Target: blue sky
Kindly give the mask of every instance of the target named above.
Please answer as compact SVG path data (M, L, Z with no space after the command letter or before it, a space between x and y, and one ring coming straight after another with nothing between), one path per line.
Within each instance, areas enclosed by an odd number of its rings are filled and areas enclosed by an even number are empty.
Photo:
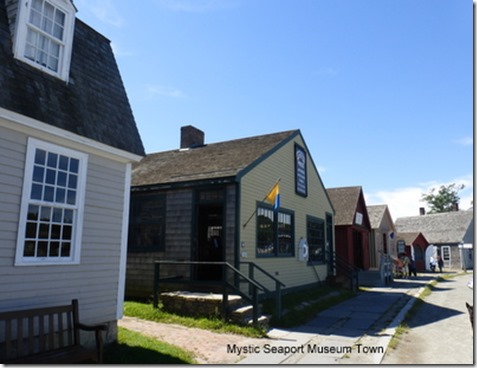
M469 209L473 195L473 2L468 0L75 0L79 18L111 40L138 127L148 153L178 148L181 125L194 125L205 132L206 144L221 141L293 129L300 129L326 187L362 185L368 205L388 203L393 218L417 215L425 203L419 201L421 194L443 184L462 183L467 187L460 192L462 209Z

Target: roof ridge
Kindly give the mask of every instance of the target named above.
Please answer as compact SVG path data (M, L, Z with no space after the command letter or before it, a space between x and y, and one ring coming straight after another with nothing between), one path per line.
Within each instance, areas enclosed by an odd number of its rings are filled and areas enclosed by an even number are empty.
M133 165L133 177L132 182L133 186L140 186L209 179L237 177L244 174L248 168L253 167L258 161L263 159L283 144L299 134L300 130L290 130L280 132L260 135L207 144L189 149L178 149L147 154L140 162Z
M469 210L461 210L457 211L451 211L435 213L427 213L424 215L404 216L397 218L396 221L400 219L420 218L444 216L447 216L455 214L473 214L473 211Z
M185 152L202 148L207 147L225 144L229 144L235 142L250 140L268 137L275 136L288 133L290 135L299 131L299 129L295 129L293 130L288 130L272 133L262 134L260 135L244 137L240 138L236 138L228 140L208 143L197 147L189 148L176 148L168 150L155 152L147 153L147 156L159 154L162 154L174 152Z

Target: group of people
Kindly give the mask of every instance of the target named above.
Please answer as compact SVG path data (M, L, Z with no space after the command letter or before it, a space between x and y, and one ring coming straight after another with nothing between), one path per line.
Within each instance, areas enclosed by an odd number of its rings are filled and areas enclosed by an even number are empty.
M403 278L410 278L412 275L416 277L417 273L414 260L405 253L401 253L397 259L395 259L395 270L397 275L401 274ZM437 266L442 274L444 262L442 258L439 254L435 256L431 256L430 261L430 268L432 272L436 272Z
M439 272L443 273L442 272L444 263L442 258L439 254L435 257L431 256L430 259L430 267L432 272L434 272L436 271L436 267L439 267Z

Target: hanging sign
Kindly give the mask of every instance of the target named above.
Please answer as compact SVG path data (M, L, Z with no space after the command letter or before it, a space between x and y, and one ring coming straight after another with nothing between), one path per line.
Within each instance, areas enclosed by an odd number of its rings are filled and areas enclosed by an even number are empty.
M307 195L307 160L306 151L300 145L295 145L295 190L297 194L306 197Z

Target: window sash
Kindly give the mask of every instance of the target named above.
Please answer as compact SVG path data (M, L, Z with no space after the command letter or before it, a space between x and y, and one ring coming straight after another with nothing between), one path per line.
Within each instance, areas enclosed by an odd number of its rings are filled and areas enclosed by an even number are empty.
M317 218L311 217L307 217L307 240L309 248L309 260L314 263L325 264L325 224L324 220Z
M442 249L442 257L443 261L449 262L451 258L450 246L442 246L441 251Z
M75 14L76 10L73 4L59 0L19 0L18 13L18 25L14 37L14 53L15 57L40 70L68 82L71 58L75 20Z
M48 2L43 0L33 0L30 10L24 56L34 62L55 72L58 72L61 55L64 45L63 41L66 18L66 14Z
M293 255L294 244L293 243L294 238L293 225L293 217L291 214L278 211L277 215L278 235L278 255Z
M16 265L39 264L62 264L79 263L80 246L81 242L83 214L87 164L87 155L45 142L30 138L28 143L26 160L19 230L17 244Z
M256 256L261 257L290 256L294 256L294 216L292 212L282 209L275 211L270 207L263 204L257 204L257 225Z
M24 56L28 59L55 72L58 72L62 48L63 46L52 39L37 31L29 28L28 30Z
M274 217L273 210L267 208L261 207L257 207L257 247L256 251L258 256L271 256L275 254L274 227Z
M163 194L148 194L144 195L140 194L131 196L128 243L128 250L136 252L145 251L163 251L165 248L165 227L166 205L166 196Z
M32 0L29 17L29 25L40 30L49 36L53 37L59 41L63 41L64 30L65 28L66 14L58 8L46 1L42 0Z

